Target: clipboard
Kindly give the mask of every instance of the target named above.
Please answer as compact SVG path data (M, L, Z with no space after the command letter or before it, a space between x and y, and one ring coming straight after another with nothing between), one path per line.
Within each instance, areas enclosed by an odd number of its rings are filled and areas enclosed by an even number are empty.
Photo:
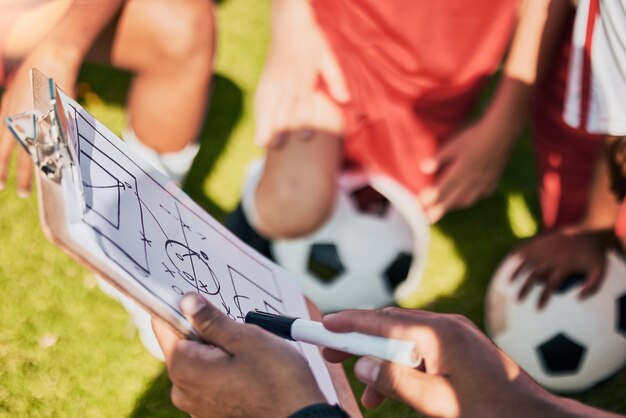
M304 298L288 273L240 241L196 204L172 182L125 148L123 141L109 131L78 104L61 92L51 79L36 69L31 69L33 110L9 117L6 125L34 162L41 226L47 238L77 261L95 273L147 311L168 323L179 336L198 340L197 336L178 308L175 300L191 289L198 291L219 308L221 302L224 311L233 319L239 320L253 307L293 315L293 310L301 311L301 317L320 316L314 305ZM316 346L300 347L300 351L309 363L320 387L330 402L337 401L354 416L361 415L341 366L324 362ZM112 180L112 185L95 184L93 180L114 179L113 168L129 178ZM145 254L145 264L135 259L143 247ZM98 205L117 201L117 219L114 204L104 207ZM162 202L150 201L155 195L163 196ZM93 137L86 138L81 128L86 128ZM108 152L98 149L98 144L108 146ZM123 248L126 241L133 242L134 247ZM159 241L164 247L153 251ZM130 212L130 221L121 219ZM106 227L111 230L114 237L107 235ZM171 233L172 227L179 227L178 232Z
M79 191L81 178L77 165L76 147L71 146L69 129L62 103L58 100L59 91L54 82L38 69L31 69L31 79L33 98L33 110L9 117L6 121L7 127L34 162L40 221L45 236L53 243L81 264L101 277L123 294L135 301L147 311L166 321L180 337L198 340L190 326L161 305L143 295L135 293L125 285L126 279L105 263L93 258L87 250L72 238L66 220L74 221L82 215L68 204L69 201L80 202L80 209L84 209L84 202Z

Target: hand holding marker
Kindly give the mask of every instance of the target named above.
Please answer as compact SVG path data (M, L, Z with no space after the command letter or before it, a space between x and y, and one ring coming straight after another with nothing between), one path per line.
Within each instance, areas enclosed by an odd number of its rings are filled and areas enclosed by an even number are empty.
M370 356L404 365L413 368L418 367L422 361L421 357L417 354L414 342L368 335L356 332L342 333L331 332L324 327L322 323L303 319L276 315L260 311L250 311L245 318L245 323L254 324L276 335L289 340L304 342L360 356Z

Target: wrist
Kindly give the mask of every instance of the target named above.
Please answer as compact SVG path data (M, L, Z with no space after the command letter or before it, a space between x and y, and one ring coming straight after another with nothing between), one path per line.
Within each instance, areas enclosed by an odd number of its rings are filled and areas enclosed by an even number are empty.
M505 410L499 412L496 416L503 416L504 412L511 418L540 417L557 417L560 410L559 402L559 398L541 387L522 372L525 376L517 378L525 382L521 384L513 384L512 390L508 391L509 397L501 403Z
M290 389L290 392L285 394L284 401L281 406L282 415L292 417L290 416L301 417L300 415L296 415L296 413L312 405L322 404L326 404L327 402L321 391L314 382L310 384L304 384L301 381L301 384L295 386Z
M591 407L574 400L566 398L563 398L552 395L552 399L550 399L546 411L546 416L557 418L588 418L592 417L597 418L620 418L621 415L614 414Z

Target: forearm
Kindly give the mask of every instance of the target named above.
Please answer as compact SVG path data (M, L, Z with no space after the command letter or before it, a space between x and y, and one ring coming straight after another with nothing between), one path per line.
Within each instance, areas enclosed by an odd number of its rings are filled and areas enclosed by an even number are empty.
M533 92L535 87L549 69L550 61L563 30L570 7L568 0L526 0L522 6L518 23L504 67L502 78L489 107L485 117L500 121L513 134L508 137L514 139L525 124L530 106Z
M619 210L620 202L612 191L608 160L608 150L611 144L610 137L606 142L596 161L592 181L589 190L588 204L585 216L576 228L583 230L592 230L613 229L617 216Z
M48 56L54 62L64 65L70 65L79 66L102 30L110 23L123 4L125 0L74 0L66 14L56 27L39 46L34 53Z
M290 36L295 37L298 33L298 25L305 22L308 23L314 19L310 0L272 0L271 16L272 24L272 33L275 35ZM289 34L283 30L287 28L290 28L296 31Z
M549 69L554 52L561 37L571 9L569 0L526 0L521 10L519 21L504 68L504 74L529 86L533 86L544 77Z

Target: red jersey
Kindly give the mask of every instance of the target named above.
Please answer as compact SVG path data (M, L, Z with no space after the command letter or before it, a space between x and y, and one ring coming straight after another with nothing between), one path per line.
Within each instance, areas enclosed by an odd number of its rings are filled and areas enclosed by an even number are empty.
M351 96L351 101L342 107L345 121L345 156L369 170L388 174L415 192L432 181L417 168L421 159L432 157L441 141L459 129L466 120L485 79L496 71L507 48L516 20L518 0L428 0L312 0L317 20L328 39L343 70Z

